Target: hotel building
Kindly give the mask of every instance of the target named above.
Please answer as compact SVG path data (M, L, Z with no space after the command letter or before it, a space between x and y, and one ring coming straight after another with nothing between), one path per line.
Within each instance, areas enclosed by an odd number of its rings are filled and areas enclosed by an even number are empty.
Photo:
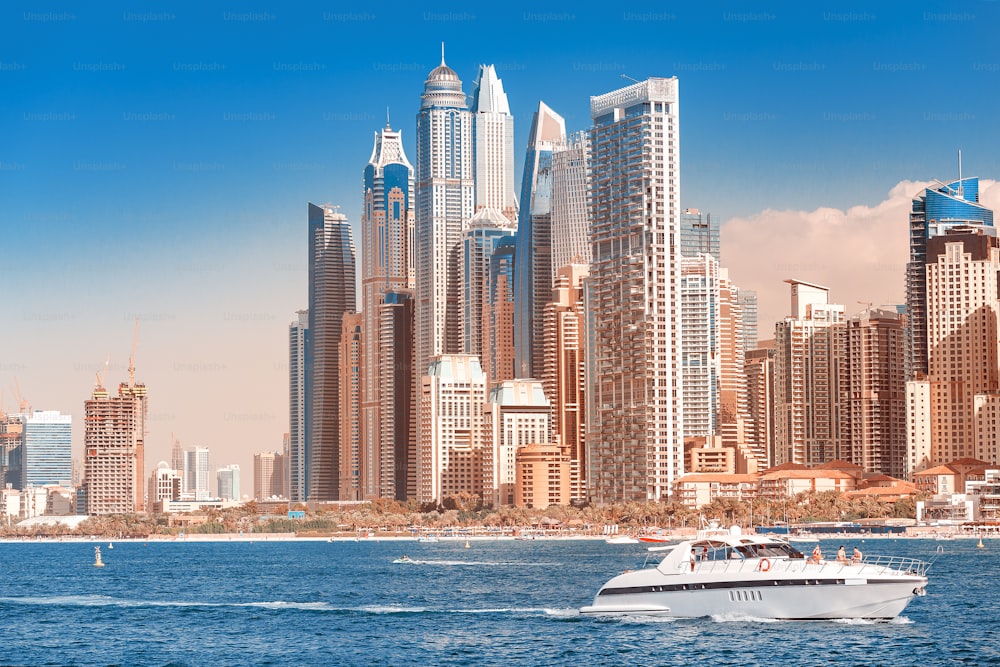
M484 476L483 481L484 500L495 507L515 505L516 461L517 452L527 444L550 443L550 404L539 381L533 380L508 380L493 386L484 408L483 457Z
M418 502L441 502L447 497L462 494L482 495L483 489L483 449L482 438L483 406L486 401L486 379L477 357L470 355L441 355L432 358L428 371L422 378L420 434L418 455L419 471Z

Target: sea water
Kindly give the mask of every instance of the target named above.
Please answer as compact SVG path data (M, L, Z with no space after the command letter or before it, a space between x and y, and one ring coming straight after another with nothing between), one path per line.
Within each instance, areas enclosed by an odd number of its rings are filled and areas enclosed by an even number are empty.
M643 564L645 545L610 545L594 540L482 540L429 543L369 539L358 541L271 541L262 539L250 541L188 542L116 542L112 551L102 542L104 568L93 567L95 542L0 542L0 665L643 665L983 665L1000 663L1000 597L996 576L1000 570L1000 540L986 540L981 550L973 539L948 541L878 538L843 542L849 552L856 542L867 555L883 554L934 560L925 597L914 598L901 617L891 622L779 622L748 618L667 619L650 617L581 617L578 612L610 576ZM822 542L824 551L834 553L841 540ZM393 563L404 554L413 562Z

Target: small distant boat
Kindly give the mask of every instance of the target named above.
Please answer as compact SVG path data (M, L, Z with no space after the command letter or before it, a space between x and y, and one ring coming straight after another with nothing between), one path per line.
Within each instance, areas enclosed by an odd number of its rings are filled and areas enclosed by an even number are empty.
M101 557L101 551L99 546L95 546L95 558L94 567L105 567Z
M440 541L439 537L435 535L423 535L418 538L418 542L423 543L436 543Z
M664 544L672 541L672 538L667 536L661 535L646 535L638 537L638 541L646 543Z
M622 536L609 537L604 541L608 544L635 544L639 542L639 539L635 537L627 535Z
M395 564L403 564L414 563L415 561L411 559L406 555L402 556L391 561Z

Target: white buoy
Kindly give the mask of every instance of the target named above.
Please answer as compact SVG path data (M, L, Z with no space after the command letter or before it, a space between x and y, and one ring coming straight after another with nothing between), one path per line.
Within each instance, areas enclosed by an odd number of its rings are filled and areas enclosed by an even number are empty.
M101 557L101 552L99 546L95 546L95 558L94 567L105 567Z

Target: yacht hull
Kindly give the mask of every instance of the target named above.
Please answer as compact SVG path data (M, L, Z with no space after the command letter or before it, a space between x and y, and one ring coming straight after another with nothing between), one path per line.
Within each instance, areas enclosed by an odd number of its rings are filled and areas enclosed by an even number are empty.
M898 575L872 580L859 578L821 579L777 579L761 576L758 580L719 582L705 582L694 579L682 584L655 584L644 586L610 587L597 596L593 605L581 608L581 614L607 614L624 615L653 614L684 618L712 616L798 620L813 619L892 619L899 615L916 595L922 595L928 579L919 576ZM624 592L628 589L655 589L651 591Z

